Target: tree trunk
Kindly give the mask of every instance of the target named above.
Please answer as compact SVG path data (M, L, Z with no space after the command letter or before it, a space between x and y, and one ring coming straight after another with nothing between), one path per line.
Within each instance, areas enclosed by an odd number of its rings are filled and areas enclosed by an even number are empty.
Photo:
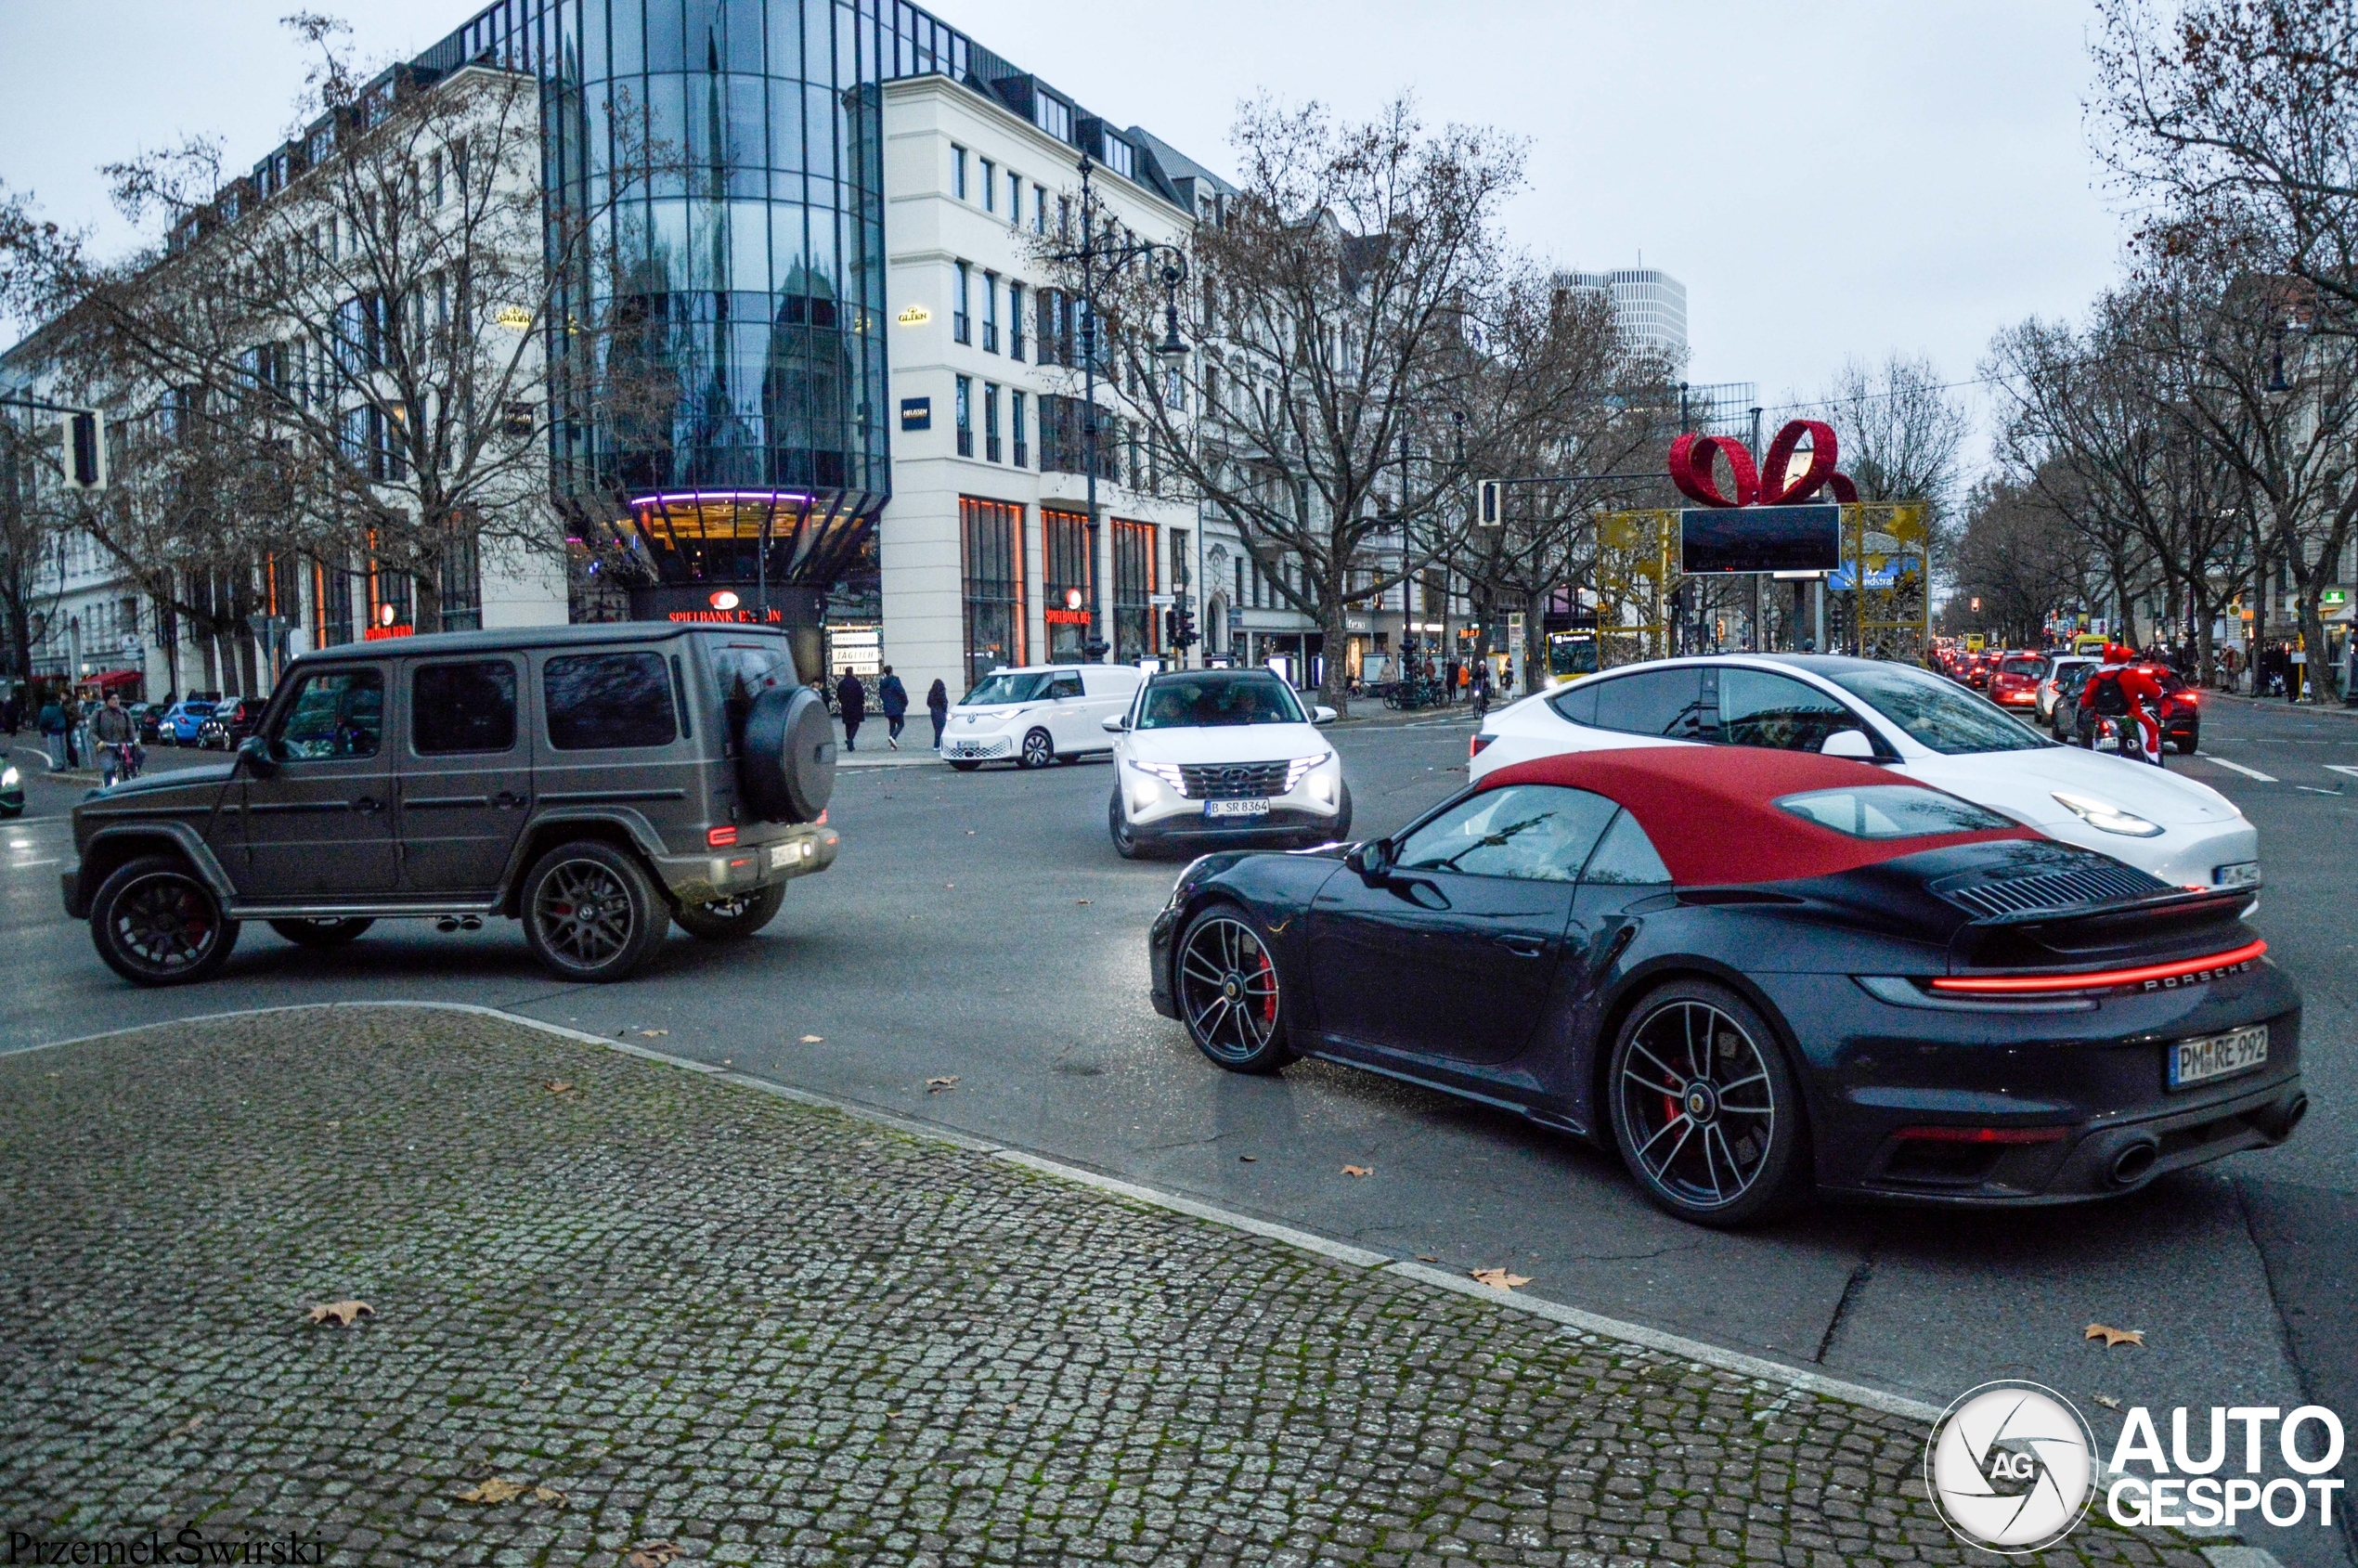
M2326 670L2321 662L2326 646L2320 604L2324 573L2320 571L2315 580L2301 589L2299 600L2298 619L2306 663L2296 672L2304 678L2296 691L2295 700L2322 705L2327 700ZM2305 690L2305 697L2296 693Z
M1319 693L1322 703L1334 708L1339 716L1349 717L1347 653L1348 645L1348 608L1341 592L1331 588L1326 598L1321 628L1323 640Z

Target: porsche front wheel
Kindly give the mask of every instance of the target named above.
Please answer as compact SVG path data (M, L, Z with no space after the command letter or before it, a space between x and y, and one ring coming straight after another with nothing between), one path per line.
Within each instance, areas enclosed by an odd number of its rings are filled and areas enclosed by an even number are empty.
M1203 911L1185 927L1177 945L1173 980L1181 1013L1191 1040L1216 1064L1236 1072L1273 1073L1295 1057L1288 1046L1283 988L1276 960L1258 927L1238 907L1224 904Z
M1616 1036L1608 1069L1608 1100L1614 1137L1623 1160L1652 1202L1678 1218L1716 1227L1737 1226L1767 1218L1791 1206L1807 1189L1810 1175L1799 1085L1772 1029L1756 1010L1731 991L1706 981L1669 983L1644 999L1628 1016Z

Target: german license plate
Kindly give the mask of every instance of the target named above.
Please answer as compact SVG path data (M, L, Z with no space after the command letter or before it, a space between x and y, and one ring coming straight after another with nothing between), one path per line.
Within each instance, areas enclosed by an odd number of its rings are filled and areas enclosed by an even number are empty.
M2265 1064L2268 1054L2268 1030L2263 1024L2220 1035L2178 1042L2166 1048L2167 1084L2172 1090L2247 1071Z
M1247 799L1211 800L1206 802L1205 814L1207 819L1251 818L1265 816L1271 808L1267 798L1250 798Z
M798 844L789 842L773 845L769 849L769 863L771 869L782 868L787 864L798 849Z

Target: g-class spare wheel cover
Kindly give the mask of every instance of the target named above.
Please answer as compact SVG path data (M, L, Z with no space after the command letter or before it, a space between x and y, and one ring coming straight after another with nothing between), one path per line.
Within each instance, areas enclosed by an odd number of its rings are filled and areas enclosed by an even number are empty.
M757 697L745 719L740 772L747 805L765 821L814 822L830 800L836 769L836 751L832 722L824 701L809 687L772 687Z

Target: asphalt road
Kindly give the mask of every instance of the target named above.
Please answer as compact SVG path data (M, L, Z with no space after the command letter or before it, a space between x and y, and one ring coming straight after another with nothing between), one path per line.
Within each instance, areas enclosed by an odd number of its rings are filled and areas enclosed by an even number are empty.
M975 1133L1376 1248L1465 1268L1509 1263L1538 1295L1941 1402L1991 1377L2035 1378L2073 1396L2112 1441L2093 1395L2153 1406L2327 1404L2358 1427L2358 1068L2352 1050L2358 967L2350 879L2358 868L2358 720L2219 700L2206 712L2205 756L2169 763L2225 791L2259 823L2267 888L2256 923L2307 992L2305 1055L2313 1113L2289 1146L2164 1180L2132 1198L2089 1206L1980 1217L1896 1207L1825 1207L1771 1229L1729 1236L1676 1223L1645 1203L1612 1160L1571 1138L1377 1077L1310 1062L1266 1080L1220 1072L1147 1004L1143 934L1177 867L1120 862L1105 837L1106 764L957 774L932 765L845 771L830 815L844 843L834 870L796 886L779 920L751 945L710 948L676 935L649 972L618 988L562 988L541 976L512 927L453 936L388 925L336 954L305 953L252 927L224 978L189 991L139 992L118 982L59 910L54 875L71 852L63 813L74 791L35 779L28 817L0 827L0 918L13 1003L0 1017L0 1050L176 1016L320 1000L429 997L481 1003L608 1033ZM1338 730L1363 834L1393 830L1461 783L1469 721L1446 719ZM2270 1548L2293 1568L2351 1561L2339 1532L2271 1531ZM2105 1350L2081 1337L2092 1320L2145 1331L2145 1347Z

